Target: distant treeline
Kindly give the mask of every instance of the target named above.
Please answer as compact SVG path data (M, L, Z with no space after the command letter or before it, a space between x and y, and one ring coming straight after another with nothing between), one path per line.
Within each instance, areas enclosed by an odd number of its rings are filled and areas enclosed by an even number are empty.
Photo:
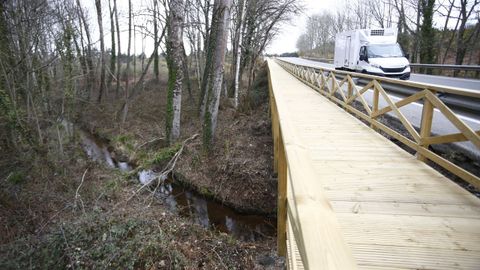
M297 47L300 55L312 56L324 58L333 58L335 35L340 32L354 29L375 28L386 28L393 27L398 29L398 41L405 53L409 55L411 62L448 64L480 64L480 8L479 1L472 1L462 0L456 1L414 0L373 0L361 1L351 1L349 6L338 9L336 13L326 12L308 17L305 31L297 41Z

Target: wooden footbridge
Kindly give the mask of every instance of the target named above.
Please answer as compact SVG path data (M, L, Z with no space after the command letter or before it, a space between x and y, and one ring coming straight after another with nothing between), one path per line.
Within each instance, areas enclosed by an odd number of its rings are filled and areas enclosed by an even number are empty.
M438 99L435 93L454 90L422 85L418 93L394 103L381 86L382 80L395 81L367 75L360 75L372 81L364 87L357 87L349 72L338 72L334 70L315 70L272 59L268 60L271 110L275 152L275 168L278 173L278 253L286 256L288 269L480 269L480 200L429 166L425 162L434 163L479 188L480 181L478 177L437 155L429 149L428 145L464 141L469 141L476 147L480 148L480 134L467 126ZM430 131L435 107L461 131L455 134L432 135ZM423 100L422 126L417 131L403 115L399 108L409 103ZM394 112L406 130L407 135L389 127L377 119L389 111ZM387 134L417 153L412 155L381 134ZM366 91L373 91L375 99L373 105L368 105L362 97ZM464 95L478 97L480 93L456 90ZM389 105L384 108L377 107L381 98L385 99ZM337 79L341 74L344 79Z

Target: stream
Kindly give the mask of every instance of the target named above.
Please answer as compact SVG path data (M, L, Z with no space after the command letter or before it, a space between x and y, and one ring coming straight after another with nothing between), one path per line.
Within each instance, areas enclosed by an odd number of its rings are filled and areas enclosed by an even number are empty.
M177 183L172 179L169 178L164 180L157 190L156 197L172 212L179 215L192 218L195 222L203 227L216 230L230 234L240 240L251 241L267 236L274 236L276 231L275 224L275 220L270 218L259 215L242 214L235 211L235 210L213 200L207 198ZM112 154L113 148L109 147L108 142L97 137L83 130L78 130L80 137L80 142L88 157L94 161L105 164L109 167L118 169L127 172L135 169L135 165L124 161L116 160ZM138 173L138 180L143 184L149 182L154 178L158 177L159 173L152 170L143 170Z

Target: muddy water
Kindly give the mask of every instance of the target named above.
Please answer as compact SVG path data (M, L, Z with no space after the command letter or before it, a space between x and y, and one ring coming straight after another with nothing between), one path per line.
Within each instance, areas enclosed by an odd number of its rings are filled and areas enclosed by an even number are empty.
M232 235L239 239L252 241L265 236L273 236L275 233L275 220L258 215L252 215L240 214L232 209L196 193L176 183L170 179L163 179L162 184L157 188L156 197L173 212L180 215L190 217L197 223L204 227L221 231ZM105 164L110 167L119 169L123 171L130 171L135 168L134 164L129 163L116 160L112 154L113 149L109 148L108 142L100 139L87 132L80 130L81 145L90 159ZM143 170L138 173L138 178L141 183L144 184L159 176L159 173L149 170Z

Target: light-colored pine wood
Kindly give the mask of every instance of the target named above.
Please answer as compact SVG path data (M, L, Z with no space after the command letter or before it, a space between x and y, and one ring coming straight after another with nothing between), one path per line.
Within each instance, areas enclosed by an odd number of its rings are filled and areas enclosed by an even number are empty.
M431 137L421 138L421 143L424 144L429 144L427 145L436 144L448 143L457 142L468 141L469 139L465 137L466 136L462 133L457 133L453 134L445 135ZM480 135L480 131L478 131L474 132L478 135Z
M480 200L444 176L399 147L339 107L349 103L330 94L334 91L342 92L341 86L333 81L332 72L323 83L321 74L316 74L314 80L309 80L308 86L291 76L276 63L269 61L271 81L287 163L287 233L289 269L296 269L299 257L306 269L408 269L480 269ZM476 178L423 147L431 137L421 132L425 137L419 142L409 139L354 108L350 107L352 113L382 131L397 139L427 158L459 174L476 184ZM397 110L402 104L391 102L390 107ZM300 70L292 65L291 71ZM349 263L341 265L344 260Z
M416 142L420 142L420 136L417 131L413 128L412 124L408 121L401 111L397 108L391 99L381 85L376 81L374 81L375 88L376 88L390 106L393 110L398 118L402 123L407 130L414 139Z
M335 103L344 107L346 111L350 112L368 123L373 130L381 131L396 139L420 155L418 152L427 151L427 155L433 157L430 160L476 187L480 186L480 177L473 175L469 172L444 159L440 156L422 146L429 143L432 137L420 138L420 136L412 126L410 122L402 115L398 108L395 110L392 102L388 97L389 106L381 110L394 110L403 124L415 140L415 142L396 131L375 120L374 114L378 116L378 113L372 113L367 110L367 115L349 104L350 100L344 101L330 94L329 84L335 86L333 81L326 85L325 89L320 88L316 85L304 80L302 81L327 97ZM435 105L441 108L440 112L444 113L447 118L460 130L462 130L462 134L476 145L476 141L480 141L480 136L463 123L459 118L454 115L449 108L444 105L442 101L435 96L432 92L445 92L443 88L433 87L430 85L423 85L424 99L429 93L429 99L432 99ZM383 89L377 81L382 81L382 77L369 82L374 86L374 100L372 108L373 112L378 111L379 93ZM303 67L280 61L284 68L291 71L294 70L302 73L301 70L307 70ZM436 143L440 143L444 140L451 140L461 138L456 134L447 134L433 140ZM413 95L395 103L404 106L407 101L412 102L420 96ZM331 70L327 69L323 71L328 72L328 79L335 80L334 74L339 73L335 70ZM467 96L470 94L454 89L450 92ZM361 89L359 93L363 93L367 90L367 86ZM309 99L302 102L308 103ZM331 118L335 118L332 114Z
M286 242L286 238L287 202L287 175L288 171L285 150L282 137L280 134L279 138L278 165L278 190L277 213L277 242L278 254L281 256L285 256L287 251Z
M436 107L442 112L444 116L448 118L451 122L453 124L475 145L480 149L480 135L476 134L472 129L456 116L451 109L446 106L437 96L429 92L426 95L427 99Z
M416 93L410 96L395 103L395 105L397 108L401 108L402 107L418 100L419 100L424 97L427 91L428 90L423 90L421 91ZM385 107L372 114L372 117L375 118L382 115L392 111L392 108L390 106L386 106L388 107ZM377 103L378 105L378 100Z
M421 123L420 138L420 139L428 137L430 137L431 133L432 124L433 120L433 116L434 108L431 102L427 99L424 100L422 115ZM426 157L421 154L417 152L417 159L424 162L427 160ZM428 149L429 144L422 143L422 140L420 140L421 147L425 148L423 149Z
M349 248L343 238L343 234L328 199L322 191L321 183L317 181L317 174L313 167L308 151L302 143L292 120L290 103L297 102L282 91L286 89L290 89L293 96L298 94L302 95L302 92L296 93L297 89L289 88L289 84L295 84L299 82L291 77L286 81L277 76L282 69L278 66L272 63L270 74L271 89L277 106L280 131L285 151L288 167L287 171L291 181L287 181L287 193L291 191L292 197L287 200L288 206L288 214L291 219L292 227L303 264L308 269L356 269L356 264ZM322 224L321 228L317 224Z

